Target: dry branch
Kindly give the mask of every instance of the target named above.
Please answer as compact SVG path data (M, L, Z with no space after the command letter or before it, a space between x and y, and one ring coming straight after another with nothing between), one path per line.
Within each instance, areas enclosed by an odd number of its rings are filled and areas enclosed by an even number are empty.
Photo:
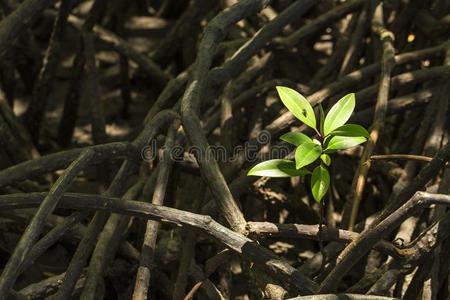
M32 138L35 143L38 143L42 122L47 106L47 99L51 90L54 86L54 79L60 58L62 45L61 44L65 34L68 15L74 4L74 0L64 0L61 4L58 14L53 26L52 35L43 61L42 68L40 71L38 81L35 85L33 96L26 113L26 124Z
M329 241L350 242L355 240L360 235L356 232L326 227L323 227L320 236L319 233L319 225L288 224L278 224L267 222L248 222L247 227L250 234L256 237L271 237L278 238L276 237L289 238L303 238L316 240ZM384 253L395 257L399 257L399 254L395 246L388 242L381 240L374 248Z
M156 221L147 221L146 228L142 245L138 270L136 276L136 280L133 292L133 300L146 299L146 295L148 294L151 272L151 265L153 261L154 251L156 246L156 242L159 225ZM174 144L175 134L179 124L174 124L169 129L165 145L165 149L162 160L159 165L157 177L151 203L155 205L163 205L164 200L169 177L173 162L170 156L170 150Z
M242 1L228 9L221 12L209 23L204 32L199 48L192 76L181 101L181 113L183 126L190 141L199 148L199 157L197 157L202 175L210 188L219 206L223 212L225 218L232 228L239 232L245 232L245 220L242 213L238 207L228 187L216 161L206 157L211 157L208 141L203 133L198 115L202 97L205 91L207 84L206 76L211 66L215 51L227 28L241 19L246 16L252 15L261 9L269 1Z

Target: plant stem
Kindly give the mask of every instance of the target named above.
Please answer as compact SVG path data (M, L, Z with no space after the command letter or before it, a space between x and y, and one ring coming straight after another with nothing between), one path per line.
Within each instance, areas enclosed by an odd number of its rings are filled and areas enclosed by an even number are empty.
M325 200L324 200L319 203L320 207L320 214L319 229L318 234L319 248L323 258L320 270L320 274L325 268L326 260L326 254L324 250L323 243L322 235L323 231L324 219L324 212Z

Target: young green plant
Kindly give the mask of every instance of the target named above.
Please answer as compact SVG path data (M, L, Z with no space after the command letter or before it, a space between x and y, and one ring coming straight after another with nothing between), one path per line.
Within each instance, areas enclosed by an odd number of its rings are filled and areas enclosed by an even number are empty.
M331 164L331 159L330 155L336 151L354 147L367 141L369 134L366 129L359 125L355 124L345 124L349 119L355 107L355 94L353 93L346 95L333 105L326 115L319 104L319 126L317 127L316 117L313 108L307 99L296 91L290 88L281 86L276 87L280 98L289 111L298 119L306 125L312 128L316 134L312 138L300 132L290 132L281 136L280 139L296 146L294 161L283 159L275 159L262 162L250 169L247 176L285 177L304 176L311 174L311 192L316 202L320 203L328 191L330 184L330 175L328 169ZM315 167L311 171L311 166Z

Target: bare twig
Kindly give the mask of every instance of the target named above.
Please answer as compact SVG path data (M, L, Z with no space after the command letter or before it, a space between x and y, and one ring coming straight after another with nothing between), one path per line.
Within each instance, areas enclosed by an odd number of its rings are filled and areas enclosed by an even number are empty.
M43 66L40 72L39 77L34 90L33 96L26 113L26 124L32 138L35 143L38 143L39 139L39 135L42 123L43 117L45 113L47 105L47 99L54 83L53 81L58 64L61 52L61 43L64 36L67 22L67 18L74 3L74 0L64 0L61 4L58 14L54 24L51 38L43 62Z
M100 94L100 89L98 77L98 72L96 64L94 40L92 32L87 31L82 33L84 49L85 70L85 74L82 87L83 91L81 97L87 99L86 103L89 103L92 128L92 136L95 144L101 144L107 142L104 114Z
M354 69L362 51L362 42L363 38L366 33L368 28L368 23L369 3L370 2L366 1L359 14L355 29L351 37L348 49L344 56L339 74L341 76L345 75Z
M153 259L154 252L156 244L156 240L159 226L158 222L152 221L148 221L146 225L146 229L142 246L138 270L136 276L136 280L133 293L133 300L146 299L148 291L151 273L151 266ZM152 204L159 205L163 205L170 172L173 162L170 156L170 150L174 143L176 129L174 125L169 129L165 144L165 149L162 160L158 172L158 176L152 198Z
M317 240L321 239L324 241L331 241L350 242L354 240L360 235L356 232L326 227L322 228L321 234L319 237L319 225L287 224L278 224L267 222L248 222L247 227L250 234L253 234L259 237L273 237L296 238L303 238ZM395 246L386 241L380 241L380 243L375 246L375 249L379 250L387 254L399 257Z
M434 158L432 157L420 155L406 154L385 154L383 155L374 155L370 156L370 161L387 160L410 160L424 162L429 162ZM446 166L450 165L447 161Z

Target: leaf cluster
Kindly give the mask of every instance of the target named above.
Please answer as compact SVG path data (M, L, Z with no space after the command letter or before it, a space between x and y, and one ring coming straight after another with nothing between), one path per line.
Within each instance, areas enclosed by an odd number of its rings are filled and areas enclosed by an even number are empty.
M356 146L367 141L369 134L365 128L356 124L346 124L354 110L355 106L355 94L351 93L343 97L335 104L331 108L326 115L319 104L319 121L318 128L314 110L309 101L302 95L289 87L277 86L277 91L282 102L294 116L306 125L312 128L316 134L314 137L310 137L300 132L289 132L281 136L280 139L293 145L296 146L295 155L295 161L283 159L275 159L262 162L250 169L248 173L249 176L284 177L303 176L311 174L311 189L314 199L319 203L327 192L330 184L330 177L328 169L331 163L330 153ZM311 171L308 167L313 164L316 166Z

